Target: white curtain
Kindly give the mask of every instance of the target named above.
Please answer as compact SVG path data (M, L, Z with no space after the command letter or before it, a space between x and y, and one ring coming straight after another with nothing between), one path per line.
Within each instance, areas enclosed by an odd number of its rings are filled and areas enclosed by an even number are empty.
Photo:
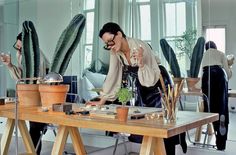
M99 0L99 2L97 10L98 16L96 16L98 19L98 26L97 33L95 32L95 38L95 42L98 37L96 35L98 35L99 31L105 23L110 22L114 22L120 25L124 32L127 36L133 37L137 36L135 32L135 30L138 24L134 24L134 17L133 19L134 10L132 6L132 4L136 0ZM100 39L99 40L95 49L99 49L93 53L93 60L101 59L104 63L109 63L109 53L104 51L102 47L103 47L104 44L102 43Z

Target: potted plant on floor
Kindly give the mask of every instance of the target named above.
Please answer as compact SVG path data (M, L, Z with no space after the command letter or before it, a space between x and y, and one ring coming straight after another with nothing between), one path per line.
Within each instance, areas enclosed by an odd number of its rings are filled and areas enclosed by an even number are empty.
M54 53L53 60L50 70L52 76L53 75L59 74L59 75L63 76L67 68L71 58L76 48L79 43L83 30L85 26L85 16L81 14L77 14L71 21L67 27L63 32L60 37L57 43L56 49ZM50 107L55 103L65 103L66 97L66 95L69 89L69 85L65 85L59 84L57 82L53 84L49 80L49 84L48 81L43 84L39 84L39 89L41 98L42 106L51 108Z
M127 121L128 114L129 108L130 107L125 106L127 103L128 102L131 100L132 96L132 91L127 88L120 88L116 95L117 95L118 99L118 101L122 103L122 106L118 106L116 109L117 113L117 118L119 121L123 121L123 122Z
M28 80L22 80L18 82L16 87L17 93L18 98L21 105L33 105L40 106L41 104L40 95L38 90L39 84L38 86L37 82L39 75L40 65L39 67L40 59L40 52L37 33L33 24L31 21L25 21L23 22L22 35L22 79L30 79Z

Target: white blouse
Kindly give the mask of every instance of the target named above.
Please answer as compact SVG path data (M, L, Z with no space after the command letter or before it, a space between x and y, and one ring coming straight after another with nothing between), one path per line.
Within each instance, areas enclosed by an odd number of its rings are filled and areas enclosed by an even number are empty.
M14 80L17 80L21 78L22 74L22 67L21 63L22 59L22 55L20 54L19 56L18 51L16 55L17 59L17 64L18 64L17 66L13 65L9 67L8 68L9 71L11 76ZM40 77L44 77L46 74L46 69L49 68L50 64L46 57L45 56L42 52L41 50L40 53L40 71L39 75Z
M127 37L126 37L130 50L131 48L130 52L133 52L133 49L138 49L141 45L143 49L143 59L144 67L138 69L138 78L142 86L150 87L155 85L159 79L160 71L158 65L159 64L158 60L152 51L149 45L144 42L140 40ZM116 94L120 88L121 87L122 73L122 67L123 65L121 60L120 59L120 55L123 59L126 65L130 65L127 60L124 54L121 52L113 53L115 52L110 51L110 57L109 70L105 81L103 85L103 92L101 92L101 97L109 101L114 101L116 98ZM134 59L131 56L131 65L133 66L137 65Z
M206 51L205 52L203 56L202 63L202 67L209 66L219 65L220 66L225 70L229 80L232 76L232 70L230 66L228 64L227 58L225 54L222 52L218 50L210 48Z

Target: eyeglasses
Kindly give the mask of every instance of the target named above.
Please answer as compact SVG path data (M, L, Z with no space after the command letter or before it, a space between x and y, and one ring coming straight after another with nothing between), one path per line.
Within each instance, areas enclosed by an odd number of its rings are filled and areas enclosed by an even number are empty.
M15 42L13 46L13 48L19 51L21 51L21 48L17 47L17 42Z
M115 40L116 35L114 35L112 40L109 41L105 44L103 48L106 50L110 50L111 48L111 46L115 45L114 38Z

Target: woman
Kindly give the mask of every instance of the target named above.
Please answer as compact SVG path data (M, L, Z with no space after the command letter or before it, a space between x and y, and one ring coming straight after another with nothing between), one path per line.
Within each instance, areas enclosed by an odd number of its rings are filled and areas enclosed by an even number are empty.
M103 85L103 91L101 94L101 100L97 102L90 102L90 104L100 105L105 104L106 101L116 101L116 94L120 88L120 87L125 85L125 81L127 80L127 73L130 73L136 77L136 86L138 89L137 94L141 98L137 99L136 105L142 106L153 107L161 107L160 98L158 94L158 90L156 85L159 79L160 71L157 60L151 49L149 45L144 42L140 40L127 37L119 26L115 23L106 23L100 31L99 37L106 43L103 49L110 50L110 61L109 70L105 81ZM156 98L153 98L153 102L147 102L148 98L148 94L146 90L151 89L151 91L147 91L150 93L155 94Z
M126 87L128 86L135 87L136 93L136 99L135 106L156 107L161 107L160 95L158 91L158 87L162 88L159 81L160 74L162 74L163 79L166 84L172 84L171 79L164 67L159 67L160 62L158 57L153 54L151 47L146 43L140 40L127 37L126 36L118 24L110 22L104 25L99 34L100 38L103 40L105 44L104 49L110 50L110 59L109 70L105 81L103 87L103 91L100 97L100 101L87 102L89 103L87 104L98 105L108 104L112 102L117 104L116 96L116 92L122 87ZM181 134L181 136L175 136L165 140L165 144L168 149L166 149L168 155L175 155L175 145L180 143L181 140L182 142L183 151L186 152L187 146L185 140L185 134ZM135 135L131 135L129 138L130 141L141 143L142 141L142 136Z
M229 122L228 103L228 79L232 76L232 72L231 68L228 64L227 58L225 54L217 49L217 48L214 42L210 41L205 44L205 46L206 52L204 53L202 63L203 70L202 83L202 92L208 97L209 101L209 108L206 100L204 103L204 111L207 112L212 112L219 113L220 117L219 121L213 123L214 129L216 133L216 145L218 150L225 150L227 137L228 127Z

